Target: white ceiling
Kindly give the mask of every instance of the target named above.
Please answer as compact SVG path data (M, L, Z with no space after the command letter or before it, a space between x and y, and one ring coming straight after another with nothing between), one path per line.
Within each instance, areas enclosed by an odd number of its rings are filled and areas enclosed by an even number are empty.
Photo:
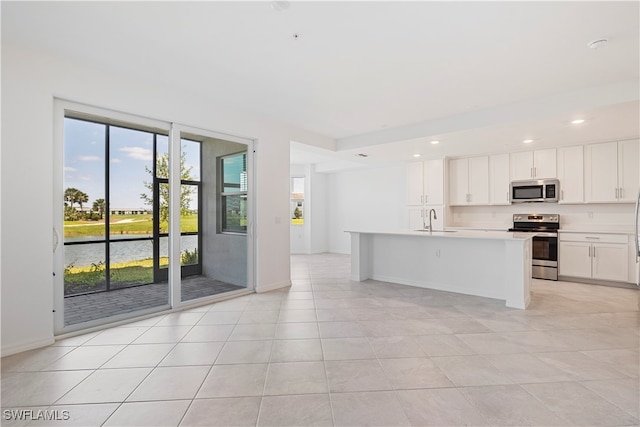
M206 96L239 109L252 111L335 138L337 152L322 152L294 143L291 161L313 161L328 171L356 165L405 160L417 151L426 157L476 154L520 149L522 139L534 138L532 147L634 137L640 133L638 118L640 45L639 2L290 2L285 10L276 11L269 2L2 2L2 41L58 56L135 79L143 79ZM587 48L588 41L607 37L607 47L597 50ZM588 121L579 128L566 125L570 119L584 115ZM425 143L434 137L442 141L438 147ZM366 152L368 159L354 156Z

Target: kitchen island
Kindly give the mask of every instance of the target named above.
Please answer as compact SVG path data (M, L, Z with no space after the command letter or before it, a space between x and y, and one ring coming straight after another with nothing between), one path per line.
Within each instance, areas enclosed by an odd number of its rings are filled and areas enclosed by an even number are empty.
M465 294L505 300L508 307L526 309L530 299L532 255L532 238L526 234L495 231L348 231L351 235L351 280L361 281L369 279Z

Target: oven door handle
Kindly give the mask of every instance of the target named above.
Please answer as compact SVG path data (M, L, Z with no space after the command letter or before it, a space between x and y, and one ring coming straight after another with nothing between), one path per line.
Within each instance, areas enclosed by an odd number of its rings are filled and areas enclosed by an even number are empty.
M533 237L557 237L557 233L536 233L538 232L534 233Z

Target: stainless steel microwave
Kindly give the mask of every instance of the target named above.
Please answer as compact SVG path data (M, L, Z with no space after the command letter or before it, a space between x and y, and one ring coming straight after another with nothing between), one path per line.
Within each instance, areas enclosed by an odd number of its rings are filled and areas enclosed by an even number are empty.
M539 180L511 181L510 192L511 203L545 202L558 202L559 188L559 179L543 179Z

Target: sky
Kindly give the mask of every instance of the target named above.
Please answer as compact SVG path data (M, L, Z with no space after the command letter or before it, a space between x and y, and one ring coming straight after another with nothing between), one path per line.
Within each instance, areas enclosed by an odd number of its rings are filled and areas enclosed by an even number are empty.
M111 126L109 163L110 167L110 209L125 208L133 209L150 208L140 197L140 193L150 193L144 186L144 181L151 182L152 177L144 168L153 169L153 137L152 133ZM89 196L89 202L82 206L91 207L96 199L105 199L105 184L106 154L105 149L106 125L66 118L64 130L64 188L76 188ZM186 155L185 165L192 168L192 177L199 179L200 172L199 143L182 140L182 150ZM168 149L168 138L163 135L158 135L158 154L166 153Z

